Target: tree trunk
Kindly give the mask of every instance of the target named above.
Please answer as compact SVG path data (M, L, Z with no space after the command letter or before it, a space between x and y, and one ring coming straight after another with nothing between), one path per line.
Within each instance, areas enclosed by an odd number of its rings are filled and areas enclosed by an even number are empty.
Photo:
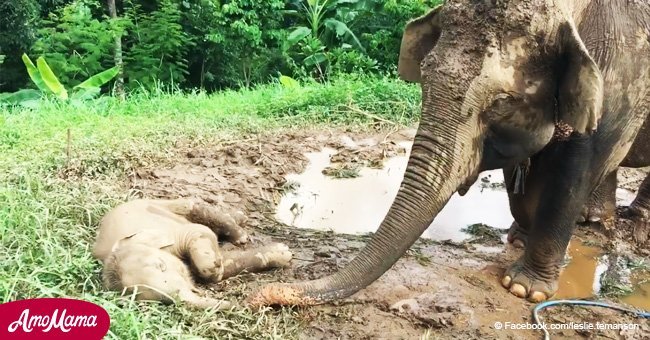
M121 99L125 99L124 84L123 58L122 54L122 50L121 31L114 34L114 60L115 66L119 68L119 72L116 79L114 90L116 95ZM117 19L117 12L115 2L115 0L107 0L109 13L112 20Z

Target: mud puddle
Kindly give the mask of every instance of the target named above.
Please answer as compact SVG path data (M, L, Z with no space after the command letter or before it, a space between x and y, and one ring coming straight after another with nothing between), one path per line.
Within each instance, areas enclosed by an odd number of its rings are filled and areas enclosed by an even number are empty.
M621 298L622 301L626 303L636 307L647 311L650 310L650 275L646 275L646 278L639 279L639 283L635 290L631 295ZM645 282L641 284L640 282Z
M574 239L569 245L568 254L570 262L562 271L559 281L559 288L555 299L586 298L592 297L599 293L601 287L599 278L607 268L605 264L599 264L599 258L603 253L601 249L585 245L582 241Z
M277 208L276 218L283 223L300 228L311 228L321 230L331 230L338 233L353 234L375 232L391 205L402 181L407 163L411 142L402 142L398 144L406 150L404 154L386 159L381 169L363 167L359 169L354 178L336 178L323 174L324 170L332 166L331 158L337 154L336 150L327 148L321 151L306 154L309 164L303 173L287 175L287 181L295 184L297 188L283 197ZM512 221L506 193L503 184L503 175L501 170L483 172L480 178L463 197L455 194L422 236L434 240L450 240L456 242L467 240L472 236L462 231L468 225L482 223L498 229L507 229Z
M609 269L610 265L607 260L608 256L601 248L589 245L578 239L573 239L568 248L568 260L570 261L562 271L559 280L559 287L554 299L582 299L593 298L611 293L602 281L607 280L604 276ZM629 272L635 277L629 284L633 290L627 295L621 296L621 301L638 308L646 310L650 307L650 277L647 272L641 270L634 273ZM623 268L622 271L627 271L627 268Z
M278 203L275 216L278 221L299 228L326 230L344 234L361 234L375 231L388 211L403 178L411 145L411 141L402 141L395 144L405 150L398 155L384 159L381 165L373 168L360 165L336 164L337 155L341 150L330 148L304 154L309 163L301 174L287 174L286 179L293 190L284 195ZM465 196L454 195L422 236L437 241L450 240L454 242L468 241L474 236L465 228L479 223L498 229L507 229L512 221L502 170L483 172ZM569 245L568 254L570 260L562 272L556 299L593 298L601 292L600 279L609 266L601 260L604 254L602 249L588 245L575 238ZM638 279L633 293L621 300L639 308L647 308L650 303L650 285L645 279ZM477 252L497 254L505 251L505 244L488 246L474 243L473 247ZM624 206L630 203L636 193L620 187L617 191L617 203ZM349 138L343 138L341 143L347 148L355 149L359 145ZM346 169L345 178L332 177L332 168ZM362 145L373 145L373 141L363 140Z

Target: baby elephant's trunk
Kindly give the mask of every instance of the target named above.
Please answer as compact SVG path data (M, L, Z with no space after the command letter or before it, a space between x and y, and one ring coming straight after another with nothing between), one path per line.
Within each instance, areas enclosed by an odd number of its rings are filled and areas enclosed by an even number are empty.
M222 280L234 276L244 272L257 272L272 268L288 267L292 258L292 254L286 245L279 243L275 243L259 248L242 251L231 251L222 253L223 259L222 265L223 269Z
M207 297L202 297L193 291L185 290L181 290L178 297L180 301L184 302L193 307L201 309L214 308L218 310L225 310L233 308L233 304L231 302L224 300L219 300Z

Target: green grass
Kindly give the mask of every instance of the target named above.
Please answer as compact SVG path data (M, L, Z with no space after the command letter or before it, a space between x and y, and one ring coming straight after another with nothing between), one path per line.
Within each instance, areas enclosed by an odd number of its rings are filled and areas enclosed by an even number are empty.
M337 179L356 178L360 176L360 165L355 165L345 164L340 166L329 167L325 168L322 172L324 175L332 177Z
M293 338L299 331L302 321L289 310L256 312L215 312L193 311L182 306L163 306L155 303L135 302L103 289L99 280L101 266L89 254L99 219L108 209L132 195L127 178L140 166L154 164L170 164L176 141L190 140L197 145L219 139L235 139L243 134L286 128L298 128L317 125L365 125L378 119L403 123L413 123L419 110L419 87L388 79L351 79L347 78L324 84L308 84L296 89L285 89L275 84L255 89L215 94L143 93L133 95L123 103L106 97L81 106L47 101L37 110L0 108L0 238L0 302L37 297L77 297L97 303L107 309L113 320L108 338L130 339L210 337L231 338ZM70 132L70 155L68 159L68 128Z

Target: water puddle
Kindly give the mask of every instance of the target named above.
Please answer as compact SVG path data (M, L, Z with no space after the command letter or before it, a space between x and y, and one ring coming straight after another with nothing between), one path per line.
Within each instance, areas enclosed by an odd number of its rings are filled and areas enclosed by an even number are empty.
M294 174L287 176L287 181L298 183L299 187L293 192L286 194L280 202L277 209L276 218L284 223L300 228L310 228L352 234L374 232L382 221L390 207L401 183L408 159L406 155L393 157L385 160L383 169L362 168L359 172L359 177L338 179L323 175L321 171L330 165L330 157L337 152L332 149L325 149L320 152L305 154L310 163L302 174ZM471 236L461 231L465 226L477 223L483 223L496 228L508 228L512 222L505 190L503 186L503 173L499 170L482 173L481 177L465 196L454 195L422 236L429 239L461 241ZM410 141L400 145L407 148L407 155L410 148Z
M629 206L632 202L636 196L636 193L630 190L623 188L617 188L616 191L616 201L617 205L622 206Z
M609 266L603 261L604 257L603 251L599 248L585 245L584 243L578 240L572 240L569 246L568 252L571 259L570 263L564 268L560 276L559 283L559 290L553 299L573 299L592 298L601 292L601 278ZM650 310L650 279L645 272L641 277L637 277L633 282L634 286L634 291L630 294L620 298L621 301L632 306L645 310Z
M603 252L600 248L589 246L578 240L574 240L570 243L568 251L571 261L563 270L560 276L559 283L559 289L554 299L572 299L591 298L601 293L601 277L608 268ZM631 294L620 297L621 301L637 308L645 310L650 310L650 278L647 273L641 272L632 282L634 286L634 290Z
M376 231L390 207L402 181L408 158L411 142L404 142L399 144L407 149L406 155L385 159L383 169L360 168L358 177L337 179L325 175L321 172L331 164L330 157L336 154L336 150L327 148L319 152L305 154L310 162L304 172L287 176L287 182L298 184L295 190L283 196L276 209L276 218L284 223L300 228L331 230L338 233L353 234L372 232ZM512 221L506 192L503 186L503 175L501 170L483 172L478 180L463 197L455 193L422 236L436 240L451 240L457 242L473 237L461 230L469 225L481 223L497 228L507 229ZM597 295L600 290L600 277L608 268L599 259L603 253L600 248L585 245L580 240L573 240L569 246L571 261L561 272L558 295L554 298L588 298ZM635 293L620 300L639 308L650 309L650 282L646 281L636 285ZM629 204L634 197L634 192L619 188L617 195L617 204ZM504 247L490 247L475 245L480 252L501 252ZM350 140L345 144L353 147L355 142Z
M599 264L599 258L602 253L601 249L584 245L580 240L572 240L569 246L568 253L571 260L561 273L559 281L559 288L555 299L564 299L571 298L575 299L592 297L600 291L600 286L599 279L603 272L607 269L606 265Z
M640 280L637 283L636 288L632 294L624 297L620 300L626 303L646 311L650 311L650 277L646 277L645 279Z

